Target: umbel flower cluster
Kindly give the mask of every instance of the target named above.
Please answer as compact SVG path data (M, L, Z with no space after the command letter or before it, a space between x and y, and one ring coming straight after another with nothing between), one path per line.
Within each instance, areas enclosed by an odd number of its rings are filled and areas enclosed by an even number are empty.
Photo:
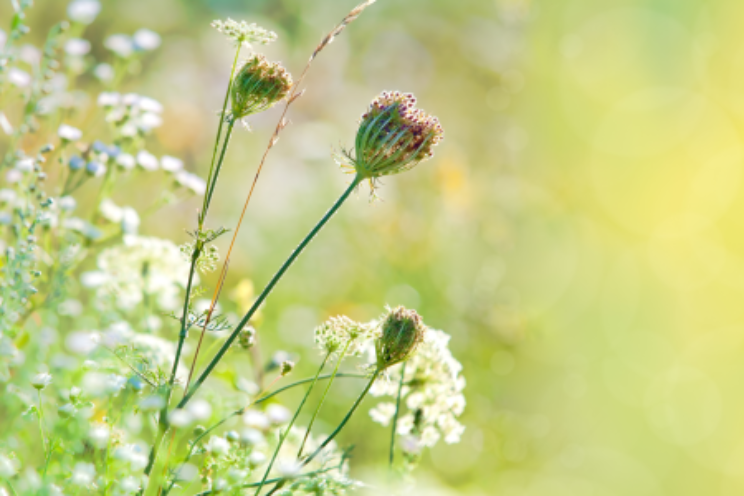
M234 55L210 163L200 164L165 149L153 131L168 124L164 105L150 97L118 89L148 63L148 54L169 40L146 28L104 37L101 51L85 34L104 6L99 0L72 0L67 19L52 27L43 48L23 43L31 0L18 0L7 33L0 31L0 101L0 149L8 150L0 159L0 407L5 428L0 433L0 495L100 494L113 496L167 494L343 495L381 483L352 480L350 442L365 441L347 430L369 394L394 398L371 407L370 416L388 429L391 468L411 470L425 447L457 441L465 428L458 422L464 408L462 367L448 350L449 335L429 328L415 309L388 307L380 318L364 323L339 314L315 326L314 338L322 360L311 376L295 378L307 353L299 333L313 333L312 324L296 327L297 344L289 350L268 350L272 291L362 181L402 172L431 157L443 134L437 119L416 109L413 95L385 91L361 118L354 149L343 159L356 177L259 292L245 276L233 289L227 273L233 246L222 261L214 242L231 228L210 226L210 210L235 123L284 102L286 106L265 153L271 150L288 121L283 116L302 93L297 90L308 67L297 82L283 66L247 49L276 40L276 33L243 21L214 21L213 26L233 42ZM178 244L147 228L146 216L195 195L201 203L196 222ZM341 377L358 389L357 397L337 424L328 423L326 403ZM375 0L368 0L351 11L314 49L310 62ZM213 288L204 275L222 266Z

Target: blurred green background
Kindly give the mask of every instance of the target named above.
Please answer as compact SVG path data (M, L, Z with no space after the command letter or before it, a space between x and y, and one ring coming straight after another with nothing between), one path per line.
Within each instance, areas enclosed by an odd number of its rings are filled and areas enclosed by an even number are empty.
M464 364L467 381L466 433L458 446L437 445L425 458L417 494L580 496L737 495L744 494L744 359L744 257L744 197L741 193L744 117L744 49L740 36L744 5L736 1L648 0L570 0L559 2L516 0L378 0L318 58L306 81L307 93L292 110L289 125L269 158L239 239L227 285L249 277L259 289L341 191L347 180L331 160L331 149L352 143L358 116L382 89L415 92L422 108L440 117L447 135L435 158L410 173L385 180L378 201L370 204L364 191L346 205L271 296L259 328L263 350L280 348L301 355L299 375L309 374L319 359L310 351L312 328L329 315L343 313L360 320L375 318L386 303L418 307L428 324L452 334L452 351ZM105 35L148 27L163 35L163 46L144 60L142 74L121 88L156 98L166 106L165 121L150 151L183 157L189 169L205 176L233 52L225 38L208 26L211 20L229 16L274 29L281 38L265 51L298 75L317 42L355 5L354 0L105 0L101 17L85 32L100 56ZM279 107L250 120L252 132L239 131L232 142L209 224L234 227L258 162L280 113ZM385 460L388 432L360 415L342 439L356 445L356 476ZM171 207L148 219L141 231L183 242L194 224L197 202ZM39 38L47 26L64 15L65 0L38 0L29 20ZM141 204L161 186L123 188L114 195L119 204ZM326 418L341 416L357 389L341 383Z

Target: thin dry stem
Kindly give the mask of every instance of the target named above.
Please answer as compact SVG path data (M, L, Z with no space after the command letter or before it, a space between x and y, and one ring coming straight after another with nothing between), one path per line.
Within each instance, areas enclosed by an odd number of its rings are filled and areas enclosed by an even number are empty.
M305 90L298 91L313 61L322 50L327 46L352 22L369 6L377 0L366 0L365 2L357 6L349 12L335 28L323 38L310 57L299 78L295 82L289 95L275 130L262 157L247 196L220 273L218 285L215 289L195 353L192 364L187 385L183 392L188 391L197 360L203 338L225 281L229 265L231 254L246 212L267 157L270 151L278 141L280 133L290 122L285 118L291 105L303 95Z

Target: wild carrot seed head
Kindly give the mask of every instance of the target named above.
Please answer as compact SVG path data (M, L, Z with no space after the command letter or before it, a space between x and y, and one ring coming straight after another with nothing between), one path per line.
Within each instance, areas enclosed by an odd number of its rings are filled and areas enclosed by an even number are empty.
M291 89L293 83L291 75L278 63L268 62L263 55L252 55L242 66L235 78L231 92L232 102L232 118L239 119L266 110L286 97Z
M415 351L418 346L423 340L426 330L422 319L415 310L410 310L400 306L394 309L388 309L387 313L382 320L381 336L377 339L376 344L377 366L380 371L389 367L407 360Z
M423 110L415 108L416 99L413 94L404 94L397 92L384 92L371 103L368 109L362 116L355 143L354 157L348 152L343 153L349 164L344 164L354 172L365 178L374 179L382 176L400 173L412 168L422 161L433 156L433 149L443 139L444 133L441 125L436 117L426 114Z

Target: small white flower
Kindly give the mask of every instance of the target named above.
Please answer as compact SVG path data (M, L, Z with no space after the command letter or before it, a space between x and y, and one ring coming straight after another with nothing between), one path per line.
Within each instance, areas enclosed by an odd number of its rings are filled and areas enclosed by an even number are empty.
M32 66L39 64L41 57L41 53L39 49L34 46L29 44L24 44L26 45L21 46L19 52L19 59L28 64Z
M258 430L250 428L242 430L240 440L244 443L250 446L257 446L264 445L266 442L264 435Z
M161 157L160 161L160 165L162 169L168 172L177 172L183 168L183 163L180 159L170 156L166 155Z
M221 455L225 454L229 451L230 445L228 441L225 438L217 436L211 436L208 443L205 445L205 449L211 453L217 455Z
M175 179L178 184L190 190L197 195L203 195L206 191L206 183L203 179L196 175L183 170L181 170L175 174Z
M92 463L78 462L74 468L70 481L73 485L80 486L87 486L92 483L96 475L95 467Z
M110 434L109 429L106 425L100 424L94 424L89 431L88 436L94 446L99 449L105 448L107 446Z
M130 36L122 34L112 34L104 41L104 46L113 52L113 53L122 58L127 58L132 55L134 48L134 43Z
M38 390L42 390L50 384L52 383L52 376L48 373L39 373L32 379L31 383L34 388Z
M79 140L82 136L82 131L74 127L65 124L61 124L58 129L57 133L60 138L65 141L75 141Z
M115 223L121 222L123 215L122 209L118 206L110 199L104 199L101 203L99 207L99 211L104 218L109 221Z
M271 404L266 410L266 415L271 423L278 425L284 424L288 423L291 417L291 412L285 407L281 405L277 404Z
M126 97L130 97L132 96L136 98L132 104L132 106L137 106L139 110L143 112L156 113L161 113L163 110L163 105L155 99L149 97L138 95L130 94Z
M12 84L20 88L27 87L31 82L31 76L26 72L20 69L12 67L8 71L7 76L7 80Z
M100 3L96 0L75 0L68 5L67 12L70 19L81 24L89 24L94 21L101 9Z
M140 218L137 212L131 207L123 207L122 210L121 226L123 234L137 234L138 229L140 224Z
M259 411L255 410L247 410L243 415L243 421L246 425L255 429L265 430L270 426L269 420L265 414Z
M124 153L122 153L117 156L116 160L116 164L123 169L130 170L135 167L136 163L136 159L131 155Z
M139 115L136 120L136 127L146 133L147 133L158 127L162 126L162 118L157 114L150 112L146 112Z
M369 412L372 420L384 426L388 426L395 413L395 404L386 402L385 403L381 403L372 408Z
M94 177L99 177L105 174L106 170L106 166L99 162L95 161L91 161L86 164L86 172L90 175Z
M14 476L17 472L17 466L15 462L9 458L4 455L0 454L0 477L8 479Z
M196 479L199 474L199 469L194 465L190 463L184 463L177 467L176 472L176 480L181 481L189 482Z
M98 95L97 103L99 106L106 107L112 107L117 105L121 102L122 98L120 94L116 92L103 92Z
M168 418L170 424L176 427L185 427L193 423L194 419L189 412L183 409L175 409L169 413Z
M91 43L87 40L79 38L71 38L65 42L64 48L65 54L76 57L81 57L89 53L91 48Z
M34 160L31 158L25 158L15 162L15 169L25 173L33 171L34 167Z
M108 82L112 81L115 75L114 69L110 64L106 63L100 63L94 68L93 73L95 77L99 80L103 82Z
M137 164L145 170L150 171L154 171L158 169L158 160L155 156L148 152L142 149L137 155Z
M136 477L132 476L127 476L122 480L120 484L120 488L125 494L129 494L134 493L140 490L141 486L139 482Z
M186 406L188 410L195 420L200 421L208 420L211 416L212 412L212 408L210 404L206 400L198 399L191 402Z
M257 467L264 464L267 459L266 455L257 451L251 453L248 459L249 464L253 467Z
M5 204L13 203L16 200L17 196L16 192L14 190L6 188L2 188L4 189L0 189L0 203Z
M92 332L78 331L67 335L65 342L66 346L70 352L82 355L87 355L97 348L99 340L99 336L98 333Z
M292 460L284 459L278 461L277 466L277 471L281 476L286 477L291 477L295 476L300 473L300 471L302 468L302 464L297 460Z
M133 39L134 45L137 50L144 51L150 51L159 47L161 43L161 39L159 35L153 31L144 28L134 32Z
M59 208L63 211L69 212L73 211L76 207L77 203L74 197L68 195L68 196L61 197L58 201Z

